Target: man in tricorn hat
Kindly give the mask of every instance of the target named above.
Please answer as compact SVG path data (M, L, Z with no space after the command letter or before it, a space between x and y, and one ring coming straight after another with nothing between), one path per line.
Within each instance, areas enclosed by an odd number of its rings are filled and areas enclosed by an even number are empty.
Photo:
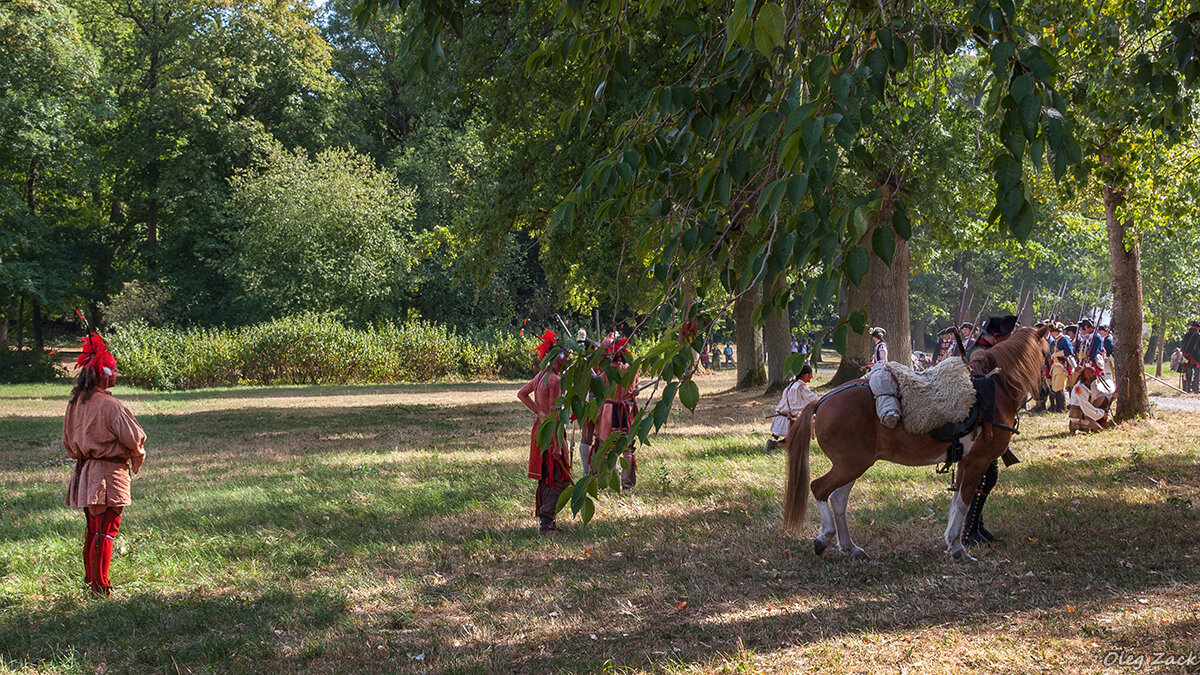
M1097 376L1103 376L1105 372L1102 348L1102 339L1096 332L1092 320L1084 317L1079 324L1081 331L1078 353L1080 365L1089 364L1094 365Z
M951 356L957 356L957 348L954 337L955 329L952 325L938 332L939 343L938 350L934 358L934 363L940 362L944 359Z
M889 361L888 346L885 340L885 335L886 331L881 327L875 327L870 329L870 335L873 341L873 349L871 358L868 363L862 367L862 370L868 371L877 364L885 364Z
M1061 323L1055 323L1050 332L1049 358L1050 362L1048 373L1051 392L1049 412L1064 412L1066 408L1066 396L1065 392L1068 378L1071 374L1074 368L1071 343L1063 334L1063 327Z

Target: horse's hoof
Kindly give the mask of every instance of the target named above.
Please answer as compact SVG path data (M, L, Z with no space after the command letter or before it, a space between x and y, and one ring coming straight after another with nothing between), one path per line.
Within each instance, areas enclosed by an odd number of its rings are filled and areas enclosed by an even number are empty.
M952 557L958 562L969 561L976 561L976 558L972 557L965 549L960 547L956 550L951 552Z
M851 554L852 559L858 561L862 562L869 561L871 558L865 551L860 548L854 550Z
M825 542L818 538L813 539L813 549L815 554L819 556L828 548L830 542Z

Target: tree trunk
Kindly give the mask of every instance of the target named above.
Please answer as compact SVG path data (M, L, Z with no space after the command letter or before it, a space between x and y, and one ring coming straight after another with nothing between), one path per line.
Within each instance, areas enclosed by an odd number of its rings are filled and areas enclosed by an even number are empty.
M914 319L911 323L911 332L913 349L920 351L928 351L927 338L927 326L925 321L918 319Z
M1018 321L1023 326L1031 326L1036 322L1033 305L1033 298L1037 288L1036 283L1029 283L1020 298L1018 298L1019 310Z
M2 318L0 318L0 346L6 345L7 343L9 328L9 318L7 314Z
M872 351L870 338L866 331L858 333L851 329L847 333L846 350L838 368L829 384L834 387L861 377L863 373L862 368L869 360ZM868 275L861 282L859 287L847 282L843 290L844 306L841 311L844 317L861 310L866 312L869 308L869 294L870 280Z
M908 242L895 235L895 250L890 266L874 254L870 255L870 282L869 319L870 325L884 328L889 352L889 360L909 366L912 343L908 285L910 265L910 252ZM898 188L889 181L885 181L880 187L882 197L881 208L874 227L870 228L864 241L870 241L874 230L891 222L895 195Z
M765 371L761 327L753 321L753 313L760 303L762 290L761 282L756 282L734 302L734 318L736 343L737 385L739 389L759 387L765 384L767 379Z
M1106 184L1103 189L1107 234L1113 280L1113 315L1112 328L1115 335L1115 381L1117 398L1113 420L1119 422L1146 416L1150 412L1145 380L1142 337L1143 327L1143 298L1140 267L1140 242L1133 232L1131 219L1119 220L1116 211L1125 199L1125 189ZM1104 158L1105 163L1111 164L1111 157Z
M41 305L39 301L34 301L32 305L32 314L31 319L35 345L39 351L44 348L43 329L43 318L41 309Z
M19 351L24 348L24 321L25 301L24 297L19 298L17 325L17 347Z
M784 364L791 354L790 319L786 302L783 309L769 312L765 317L763 333L767 362L767 393L780 391L786 384L787 375L784 371ZM763 301L767 302L786 288L786 275L780 274L773 283Z

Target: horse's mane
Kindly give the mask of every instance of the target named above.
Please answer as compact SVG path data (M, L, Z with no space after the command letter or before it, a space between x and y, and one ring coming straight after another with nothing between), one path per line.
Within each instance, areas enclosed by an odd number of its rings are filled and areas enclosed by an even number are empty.
M1029 327L1019 327L1007 339L988 349L977 352L967 365L973 374L986 374L997 367L1002 370L996 377L1011 397L1019 401L1038 392L1041 386L1045 361L1044 344L1045 328L1039 330Z

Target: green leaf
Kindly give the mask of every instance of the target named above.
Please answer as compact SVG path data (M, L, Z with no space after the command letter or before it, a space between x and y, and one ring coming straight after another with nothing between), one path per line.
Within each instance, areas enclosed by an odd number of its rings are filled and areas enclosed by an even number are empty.
M653 413L653 420L655 431L658 431L667 420L669 416L671 404L668 400L660 400L655 406Z
M849 279L855 286L859 286L869 270L869 255L864 247L855 245L849 252L843 264L845 270Z
M769 3L762 7L756 20L756 31L761 24L773 46L783 45L786 28L786 21L783 9L779 4ZM769 56L769 52L763 55Z
M721 172L716 179L716 195L720 203L724 206L729 206L731 199L731 191L732 179L728 172Z
M1021 101L1020 106L1021 124L1022 128L1025 133L1026 138L1035 138L1037 134L1038 121L1041 115L1041 96L1029 96Z
M571 501L574 493L575 485L569 485L561 492L556 505L556 512L561 511L566 504Z
M993 163L993 172L995 179L1005 192L1020 181L1022 177L1021 165L1012 155L1006 154L998 154Z
M901 207L901 202L897 199L896 207L892 215L892 219L891 223L894 230L901 239L910 240L912 236L912 228L906 210Z
M823 118L817 117L810 117L801 122L800 128L805 146L811 156L819 144L823 128Z
M694 380L689 379L683 382L680 386L678 394L681 403L690 411L694 412L700 396L698 386Z
M686 16L676 17L673 23L673 27L676 32L685 37L696 34L700 31L700 27L697 21L691 17Z
M833 341L835 349L841 354L845 356L849 327L847 324L841 324L833 331Z
M890 267L891 266L896 247L895 238L895 233L892 228L885 225L877 228L872 235L872 247L877 256L882 260Z
M862 334L867 330L868 319L867 312L863 310L858 310L849 315L847 319L849 326L856 332Z
M787 196L794 206L799 206L807 190L808 178L807 174L794 175L788 182L787 187Z
M1034 79L1032 73L1026 73L1013 79L1010 88L1010 93L1015 101L1020 102L1032 93L1034 86Z
M1031 204L1025 201L1019 210L1015 219L1010 221L1010 229L1014 237L1021 242L1025 242L1029 237L1033 230L1035 223L1034 211Z
M588 524L595 514L595 505L594 500L589 496L585 501L581 510L582 521L584 525Z

